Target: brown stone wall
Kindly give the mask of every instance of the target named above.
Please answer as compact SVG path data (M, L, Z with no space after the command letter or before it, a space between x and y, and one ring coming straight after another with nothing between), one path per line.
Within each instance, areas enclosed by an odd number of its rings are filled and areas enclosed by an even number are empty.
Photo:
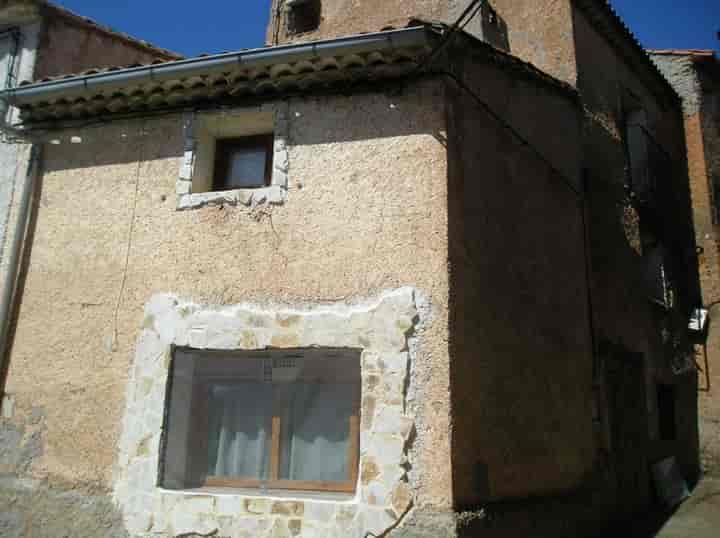
M517 56L559 79L574 85L576 81L577 72L573 36L573 24L570 0L490 0L489 4L498 12L499 26L505 30L508 49L513 55Z
M451 305L453 429L453 483L458 506L477 506L489 501L565 492L578 486L593 467L594 455L592 420L592 361L583 248L583 231L580 199L573 189L579 183L580 153L576 142L580 127L577 103L572 97L476 57L456 68L483 101L541 153L546 162L483 109L470 95L454 88L449 120L450 183ZM548 162L562 172L556 175Z
M160 55L127 40L115 37L87 26L75 23L67 18L56 15L53 10L44 10L43 27L36 60L35 79L41 79L65 74L78 73L91 68L113 66L125 66L141 63L149 63L158 59L165 60L171 58Z
M452 504L449 392L446 151L443 145L445 122L442 87L429 83L394 96L373 94L290 101L290 194L285 205L252 209L226 206L176 212L175 188L183 153L183 130L180 116L134 121L56 133L61 145L47 145L36 226L13 349L7 389L15 403L12 418L4 421L5 429L33 424L37 450L20 465L4 470L45 481L50 487L104 493L112 486L130 365L143 316L143 306L154 293L171 292L205 304L233 304L245 301L299 305L358 300L405 285L415 287L429 302L430 320L419 336L418 359L413 369L417 434L411 448L417 508L447 512ZM20 435L18 451L31 438ZM82 143L70 144L70 136L81 136Z
M289 35L287 31L287 23L285 7L285 0L273 0L271 8L271 16L266 35L266 44L270 45L282 43L333 38L367 32L376 32L388 27L405 27L409 20L416 18L427 20L448 21L450 4L463 4L462 0L321 0L321 23L317 30L297 35Z

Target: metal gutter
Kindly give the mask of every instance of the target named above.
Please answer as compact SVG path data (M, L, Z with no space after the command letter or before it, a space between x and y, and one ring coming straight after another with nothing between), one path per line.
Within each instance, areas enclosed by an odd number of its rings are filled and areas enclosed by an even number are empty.
M387 31L308 43L269 47L189 59L75 77L21 86L0 92L0 99L6 100L11 104L20 106L63 98L92 96L130 85L138 85L148 83L159 83L198 76L226 73L237 67L245 69L260 68L283 63L294 63L306 60L314 60L335 56L390 51L397 49L419 47L431 44L432 31L424 26Z

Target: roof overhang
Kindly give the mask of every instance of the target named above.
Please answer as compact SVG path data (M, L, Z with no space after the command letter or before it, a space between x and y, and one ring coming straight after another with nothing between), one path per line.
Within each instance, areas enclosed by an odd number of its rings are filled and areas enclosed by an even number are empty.
M108 70L25 85L0 92L0 98L21 109L24 123L70 119L116 113L148 110L261 94L304 91L315 85L367 79L395 78L413 73L438 39L437 32L426 25L411 28L359 35L336 39L255 49L122 69Z

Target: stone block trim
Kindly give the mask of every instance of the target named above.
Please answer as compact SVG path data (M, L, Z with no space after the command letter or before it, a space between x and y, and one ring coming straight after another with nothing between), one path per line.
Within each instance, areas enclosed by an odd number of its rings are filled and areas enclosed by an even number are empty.
M415 348L407 341L421 321L413 288L402 288L384 293L373 301L355 305L339 304L300 309L262 307L246 304L223 307L207 307L167 294L156 295L147 303L126 395L127 399L114 493L129 536L140 538L197 534L245 538L298 537L304 538L381 536L400 524L413 505L415 490L408 477L408 441L414 429L414 420L407 411L406 390ZM362 393L359 479L355 495L278 493L266 494L261 491L210 489L171 491L158 487L157 481L166 386L172 346L189 346L200 349L235 350L300 347L344 347L361 349L361 371Z
M231 115L237 118L237 122L243 122L243 113L270 112L274 115L273 128L274 137L273 158L273 167L270 186L260 188L227 190L229 191L193 192L193 180L196 174L199 138L198 133L199 125L197 113L189 113L183 118L184 140L184 152L176 185L177 203L177 210L184 210L202 207L208 205L219 205L223 204L253 206L267 203L272 204L282 204L287 200L289 161L288 143L289 128L287 103L283 102L276 104L265 104L253 109L238 109L222 112L223 116Z

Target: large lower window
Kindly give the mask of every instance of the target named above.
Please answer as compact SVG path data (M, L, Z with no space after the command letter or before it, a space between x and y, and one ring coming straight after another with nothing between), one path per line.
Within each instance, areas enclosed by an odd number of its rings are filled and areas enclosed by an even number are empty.
M168 488L190 488L206 486L352 492L356 486L359 451L360 352L353 350L315 349L231 353L177 348L174 352L163 439L164 449L161 467L161 484Z

